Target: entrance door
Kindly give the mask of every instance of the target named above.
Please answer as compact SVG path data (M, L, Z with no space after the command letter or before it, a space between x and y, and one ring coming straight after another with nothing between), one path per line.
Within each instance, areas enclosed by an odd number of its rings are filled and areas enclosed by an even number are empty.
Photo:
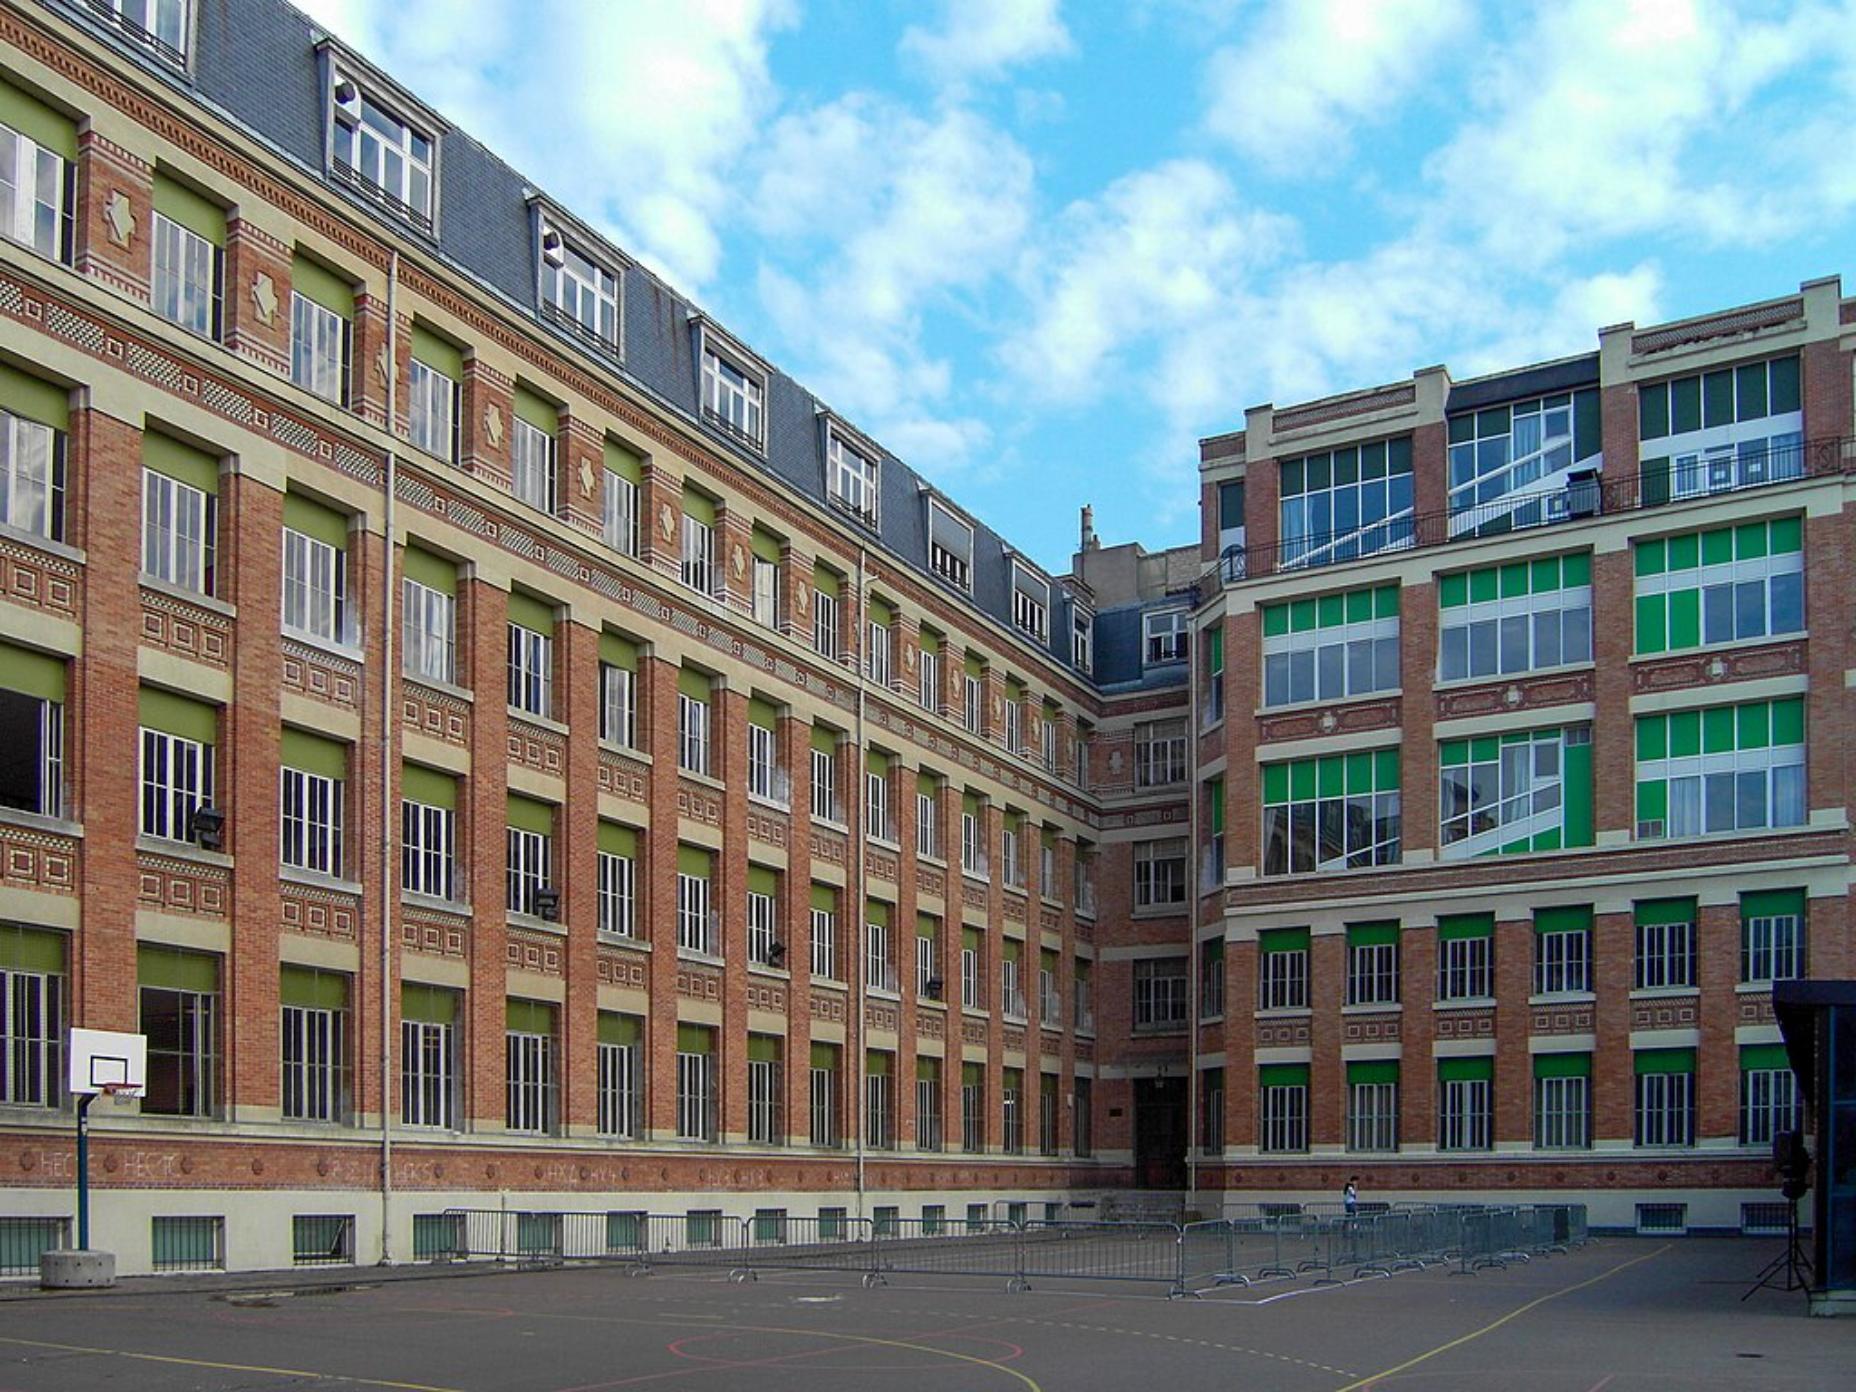
M1182 1078L1147 1078L1134 1080L1136 1185L1142 1189L1183 1190L1187 1184L1186 1149L1188 1139L1186 1079Z

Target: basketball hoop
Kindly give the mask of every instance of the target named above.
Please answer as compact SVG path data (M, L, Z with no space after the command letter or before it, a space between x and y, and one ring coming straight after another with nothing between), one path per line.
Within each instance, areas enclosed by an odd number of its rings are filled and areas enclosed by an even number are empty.
M108 1082L100 1085L100 1091L116 1106L123 1107L138 1099L142 1091L139 1086L125 1082Z

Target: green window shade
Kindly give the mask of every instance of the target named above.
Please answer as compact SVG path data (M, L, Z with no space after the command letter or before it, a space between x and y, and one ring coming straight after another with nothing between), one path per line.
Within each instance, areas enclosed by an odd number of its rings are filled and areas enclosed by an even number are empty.
M780 539L764 529L757 526L752 530L750 542L753 555L763 561L773 564L778 564L782 558L783 545Z
M601 661L609 665L635 671L637 666L638 650L637 644L613 632L602 630L599 639L599 656Z
M555 607L552 603L513 589L508 596L507 618L510 622L545 636L553 636L556 620Z
M1309 950L1312 932L1306 927L1284 928L1263 930L1258 933L1259 951L1263 954Z
M1346 943L1351 947L1363 947L1398 943L1401 925L1396 921L1381 921L1346 925Z
M1492 935L1494 928L1494 914L1440 915L1436 937L1441 941L1464 939Z
M641 1042L643 1032L642 1021L639 1017L611 1012L602 1011L598 1013L597 1028L598 1043L619 1046L632 1046Z
M822 725L811 726L810 742L811 748L827 754L835 753L841 738L840 733L830 727Z
M1562 906L1539 909L1534 916L1534 928L1537 933L1547 933L1584 930L1589 931L1593 923L1593 912L1591 906Z
M1440 1082L1461 1082L1493 1079L1494 1059L1488 1055L1464 1057L1448 1057L1437 1060L1437 1073Z
M507 799L506 824L516 829L544 835L552 835L554 827L554 809L552 805L524 797L509 795Z
M635 484L642 483L643 461L641 456L622 443L609 437L603 443L603 464L606 469Z
M1636 902L1634 908L1635 924L1645 926L1694 923L1696 915L1694 898L1671 898Z
M778 887L778 872L771 868L757 865L749 865L747 875L747 887L750 892L771 897L777 895Z
M158 173L153 184L153 210L217 246L224 247L226 240L226 211L201 195Z
M147 432L143 438L143 462L147 468L210 494L216 494L220 469L220 459L159 432Z
M977 1063L963 1062L961 1067L962 1087L978 1087L983 1085L984 1077L984 1066Z
M345 1011L349 1003L349 979L347 974L291 964L281 967L280 1002L284 1005Z
M918 1055L916 1062L916 1076L918 1080L929 1081L938 1080L940 1071L940 1060L932 1057Z
M66 936L59 932L14 925L0 926L0 968L61 975L66 969Z
M461 350L422 326L415 324L412 330L411 356L429 368L457 382L463 378L463 356Z
M218 708L157 689L144 687L139 692L139 719L142 726L207 745L216 743L218 720Z
M67 390L20 371L4 363L0 363L0 405L12 413L50 426L59 431L69 431L69 394Z
M598 830L598 849L607 854L636 859L638 834L636 829L601 819Z
M713 678L707 674L689 667L680 667L678 672L677 687L679 693L693 700L706 703L711 701L713 693Z
M837 894L835 889L831 886L814 882L811 887L810 902L812 908L821 912L835 913L837 905Z
M964 670L966 675L977 679L986 676L986 664L980 657L972 653L968 653L964 659Z
M413 546L407 546L402 553L401 568L405 577L434 591L455 597L457 584L457 568L455 563Z
M923 628L919 634L919 640L920 650L926 654L939 654L943 646L941 636L931 629Z
M866 1052L866 1070L868 1074L879 1076L889 1076L893 1070L893 1054L886 1051L872 1050Z
M976 952L980 949L982 938L982 930L975 928L962 926L962 944L963 950Z
M1533 1077L1539 1078L1588 1077L1592 1074L1592 1059L1590 1053L1542 1053L1533 1055Z
M885 777L890 773L891 761L889 754L875 750L866 750L865 763L868 772L880 778Z
M838 1068L839 1047L834 1044L814 1042L810 1047L810 1066L815 1069L834 1071Z
M890 925L891 909L889 904L874 900L866 900L866 923L875 926L886 928Z
M1058 956L1056 952L1048 949L1041 949L1039 957L1041 971L1050 973L1054 977L1058 971ZM1217 940L1218 955L1222 955L1223 947L1223 940Z
M512 394L512 408L514 416L550 436L556 435L559 423L559 407L518 383Z
M677 850L677 869L680 874L701 878L711 877L713 870L713 853L705 849L680 843Z
M298 255L292 263L292 289L307 299L345 319L353 319L355 294L353 284L347 278L306 257Z
M1774 890L1745 892L1739 897L1742 919L1758 917L1779 916L1803 916L1806 908L1806 895L1803 889L1782 889Z
M154 944L138 944L137 953L138 985L145 987L190 991L207 994L217 993L219 980L219 958L216 954L196 952Z
M408 762L402 766L402 797L407 800L447 810L455 810L457 802L457 779L451 775Z
M917 936L931 939L938 936L939 928L938 921L931 915L918 913L917 922Z
M1259 1065L1259 1087L1308 1086L1310 1072L1309 1065L1305 1063L1278 1063Z
M1739 1057L1740 1066L1743 1071L1789 1070L1791 1066L1788 1053L1783 1042L1740 1046Z
M338 781L346 779L348 766L348 745L287 726L282 732L281 749L281 762L284 766Z
M836 598L841 597L843 585L841 579L836 573L821 565L814 566L813 580L814 588L820 593Z
M401 989L401 1011L403 1019L427 1023L454 1024L457 1017L459 1000L457 992L445 988L415 983L403 983Z
M866 608L868 619L872 623L888 627L895 623L895 609L889 601L872 596L867 602Z
M1695 1068L1695 1050L1691 1048L1672 1048L1638 1050L1633 1053L1633 1072L1638 1075L1692 1073Z
M1225 829L1225 808L1226 804L1224 779L1221 777L1210 780L1208 787L1208 797L1210 804L1210 814L1211 830L1214 835L1222 834Z
M779 1036L762 1034L749 1034L747 1041L747 1055L750 1061L777 1063L781 1060L783 1039Z
M962 804L963 814L977 816L981 815L982 807L982 800L976 793L962 793Z
M549 1003L510 998L506 1002L506 1029L516 1032L533 1034L550 1035L554 1032L555 1007Z
M1378 1060L1350 1060L1346 1066L1346 1081L1349 1086L1376 1084L1396 1084L1399 1080L1400 1064L1398 1059Z
M66 699L66 661L61 658L0 642L0 688L43 700L61 703Z
M12 85L0 81L0 121L27 136L43 147L69 161L77 158L77 136L74 122Z
M1222 673L1224 669L1224 657L1223 628L1220 624L1211 628L1208 635L1209 669L1212 674Z
M682 510L688 516L703 524L711 527L715 525L717 510L716 502L705 494L686 486L682 494Z
M748 706L747 719L749 724L771 730L777 729L778 717L778 709L773 703L760 698L751 698Z

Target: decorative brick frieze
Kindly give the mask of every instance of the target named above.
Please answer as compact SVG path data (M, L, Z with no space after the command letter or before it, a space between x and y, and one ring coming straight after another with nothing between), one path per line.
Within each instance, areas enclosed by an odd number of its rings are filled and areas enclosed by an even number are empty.
M329 704L350 709L357 709L361 691L362 669L359 663L336 656L314 646L285 639L282 645L282 675L284 687Z

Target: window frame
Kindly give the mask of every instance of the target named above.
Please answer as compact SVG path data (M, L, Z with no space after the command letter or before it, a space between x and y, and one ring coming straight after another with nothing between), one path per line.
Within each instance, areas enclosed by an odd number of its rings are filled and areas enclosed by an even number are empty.
M150 306L157 315L185 331L216 342L224 338L224 248L163 213L154 210L150 224ZM206 266L196 264L204 250Z
M766 447L768 371L752 355L725 341L706 324L699 325L698 364L698 404L702 419L733 440L761 453ZM738 413L728 408L737 400L740 404ZM742 415L744 422L736 422L734 414ZM725 371L738 380L728 380Z
M827 500L835 508L871 530L880 529L881 454L835 421L827 419L826 427L825 466Z
M427 110L396 86L379 79L365 65L346 53L330 55L324 101L325 123L325 169L332 181L387 210L419 231L436 236L438 223L443 125ZM366 153L364 131L379 146L370 168L363 168ZM392 159L400 161L397 187L389 187L387 173ZM344 85L354 88L347 103L339 98ZM397 136L383 126L398 126ZM417 176L423 173L423 196ZM350 157L343 157L345 143Z
M1049 580L1015 557L1012 561L1011 592L1013 625L1019 631L1035 639L1041 645L1048 645L1052 604L1052 588Z
M1190 610L1183 608L1168 608L1142 613L1142 667L1159 666L1185 662L1190 654ZM1166 622L1163 629L1159 621Z
M622 358L624 337L624 301L627 264L620 258L587 251L591 239L564 225L564 219L549 211L541 211L537 218L537 306L542 317L566 330L589 347ZM590 306L594 322L589 324L585 314Z

